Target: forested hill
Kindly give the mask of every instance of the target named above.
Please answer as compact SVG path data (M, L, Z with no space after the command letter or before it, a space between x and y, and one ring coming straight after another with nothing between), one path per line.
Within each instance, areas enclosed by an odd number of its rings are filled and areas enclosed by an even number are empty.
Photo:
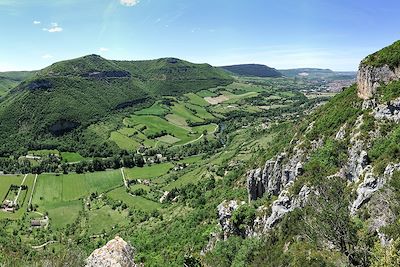
M26 145L34 140L43 140L59 136L74 129L86 126L124 108L150 104L163 95L178 96L190 92L196 92L203 89L229 84L234 80L224 71L206 64L196 64L173 58L168 58L146 61L116 61L108 60L96 55L90 55L75 59L56 63L40 71L20 84L2 99L0 103L0 137L3 142L1 150L12 150L16 147Z
M9 72L0 72L0 97L1 97L8 93L11 89L15 87L21 82L34 74L34 71L13 71Z
M239 76L260 77L281 77L282 75L280 72L273 68L269 67L265 65L255 64L239 64L241 65L222 66L221 68L227 71Z

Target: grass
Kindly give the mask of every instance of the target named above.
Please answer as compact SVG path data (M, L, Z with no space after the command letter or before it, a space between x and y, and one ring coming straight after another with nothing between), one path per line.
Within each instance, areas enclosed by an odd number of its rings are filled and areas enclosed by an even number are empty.
M212 114L210 114L203 106L193 105L195 104L186 103L185 105L188 109L193 110L195 111L195 115L200 118L203 119L207 120L207 119L211 120L215 118Z
M138 189L142 189L148 192L150 191L150 187L146 185L142 184L134 184L136 185L131 185L130 188L133 192L134 191Z
M103 232L108 230L116 225L127 225L128 221L126 217L126 212L117 211L108 206L104 206L98 209L93 209L89 212L88 225L89 223L88 232L91 234L100 234Z
M164 136L157 138L157 140L163 143L171 145L172 144L176 143L180 141L181 140L175 137L170 135L165 135L167 136Z
M36 176L29 174L26 179L24 185L28 185L28 190L22 190L18 200L20 207L15 213L0 212L0 219L20 219L26 211L28 207L29 198L32 192L34 177ZM0 176L0 193L1 201L5 197L9 188L10 184L20 185L23 179L24 175L20 175L16 176Z
M227 90L235 94L238 94L235 92L260 92L265 91L265 89L259 86L252 84L240 82L235 82L231 84L227 86L226 85L226 90Z
M91 193L96 192L100 193L111 189L123 183L121 174L119 170L113 170L115 171L97 172L93 173L77 174L73 173L65 175L61 173L59 176L52 174L43 174L38 177L35 192L33 199L33 203L38 205L60 201L70 201L79 199L90 194Z
M151 107L140 110L135 112L136 115L147 115L164 116L168 111L168 109L167 109L159 102L156 103L151 106Z
M222 93L230 99L224 103L235 103L239 100L244 98L248 98L253 97L258 95L260 93L254 92L249 92L237 95L229 92L224 92Z
M82 209L82 200L72 200L74 201L55 202L51 202L47 203L41 207L39 205L39 210L48 212L48 215L50 219L50 223L53 228L62 228L68 225L73 223L78 217L79 213Z
M201 106L208 106L209 104L208 102L203 99L205 98L203 98L197 94L192 93L189 93L184 95L185 96L190 100L188 102L194 105Z
M0 197L2 202L5 196L6 196L7 192L9 189L10 185L14 184L16 185L20 185L23 179L24 175L3 175L5 176L0 176Z
M169 191L174 188L179 188L185 185L192 183L196 183L201 179L201 175L203 171L201 168L196 168L195 170L187 173L183 175L177 180L171 183L164 187L165 190Z
M110 192L106 194L112 199L121 201L131 208L147 211L151 211L157 209L158 209L162 206L158 203L139 196L135 196L129 195L123 187L121 187L110 191Z
M173 168L174 165L171 163L160 163L162 164L157 164L140 168L141 167L128 168L124 168L124 170L125 174L128 179L154 179L160 176L167 174L169 170Z
M78 162L84 160L84 156L83 158L79 153L73 152L61 152L61 156L64 162Z
M212 97L217 96L217 94L208 90L202 90L196 93L199 96L204 98L205 97Z
M188 125L185 119L185 118L179 116L175 114L168 114L166 117L167 121L175 125L179 126L188 130L192 129L188 126Z
M181 140L176 144L185 143L195 139L200 135L196 134L190 134L189 130L172 124L165 120L159 117L155 116L140 116L134 115L130 117L125 119L124 118L124 123L128 126L134 126L139 124L147 126L145 130L143 130L143 134L147 136L158 133L164 130L169 134Z
M179 161L180 163L184 163L191 164L196 163L202 160L203 155L198 155L194 156L188 157L184 159Z
M177 115L191 122L203 122L203 119L199 118L188 109L186 107L184 103L180 102L181 103L175 103L173 107L171 109L172 112Z
M52 225L57 228L63 227L73 222L77 217L79 212L82 208L82 203L81 199L93 192L101 193L122 185L122 177L119 170L114 171L100 172L93 173L60 175L48 174L40 175L38 178L35 191L33 198L33 204L39 205L38 210L42 212L48 212Z
M134 139L127 136L123 134L118 131L115 131L111 133L110 140L115 142L118 146L119 148L131 151L135 151L140 145L141 144ZM124 130L125 132L127 131L125 130Z

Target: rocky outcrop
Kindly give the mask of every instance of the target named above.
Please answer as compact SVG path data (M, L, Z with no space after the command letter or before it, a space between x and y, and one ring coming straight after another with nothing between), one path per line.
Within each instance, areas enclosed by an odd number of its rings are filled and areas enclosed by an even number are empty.
M300 190L299 194L295 195L291 195L287 189L284 190L279 194L278 199L273 202L270 209L270 212L268 212L269 207L262 206L257 210L257 214L262 214L257 216L252 227L253 231L251 234L253 236L257 236L267 232L271 229L288 213L294 210L294 209L304 207L305 204L311 191L308 186L304 185ZM286 186L289 188L293 182L291 182Z
M363 99L369 99L373 97L377 89L380 85L387 84L391 81L400 79L400 67L392 69L387 65L380 67L375 67L361 63L359 69L357 77L358 92L358 96Z
M52 83L48 80L42 79L38 79L31 82L27 85L27 88L32 91L39 90L47 90L52 88L53 87Z
M363 182L359 185L356 191L357 196L355 200L351 206L351 214L354 215L362 205L368 201L372 196L375 192L382 188L387 181L391 178L394 172L400 170L400 164L389 164L385 169L384 174L379 176L374 175L372 167L368 165L365 171L364 178Z
M350 141L350 145L348 148L348 159L346 164L343 169L344 174L346 179L352 182L358 182L360 177L367 166L369 162L368 155L365 149L366 149L367 145L364 141L359 139L360 133L360 128L363 123L363 114L357 118L354 127L350 135L351 136Z
M375 107L373 111L373 112L375 119L382 120L387 120L392 121L396 123L400 123L400 98L390 101L384 104L380 104Z
M239 229L232 223L231 218L234 211L238 209L242 205L246 202L239 202L235 200L228 201L226 200L217 206L218 216L218 220L221 231L211 233L209 240L207 245L202 249L201 254L204 255L208 252L211 251L220 240L226 240L230 236L235 235L239 235ZM250 232L250 228L249 230L245 232Z
M238 231L231 221L231 219L233 212L239 208L239 206L245 204L245 202L239 202L235 200L230 200L232 201L225 201L218 205L217 207L219 224L222 230L222 239L225 240L230 236L233 235L238 234Z
M131 77L131 73L127 71L117 71L113 70L115 71L96 71L83 74L82 76L87 78L98 79L120 78L129 78Z
M96 250L90 255L86 261L86 267L134 267L139 266L134 263L134 249L126 242L120 237L116 236L113 240L109 241L106 245Z
M269 160L265 163L264 167L249 171L247 177L247 187L249 195L249 201L262 197L266 193L273 195L278 195L285 186L291 181L295 180L296 177L302 174L303 170L302 162L304 155L304 153L302 149L295 148L293 157L288 158L287 153L282 153L274 159Z

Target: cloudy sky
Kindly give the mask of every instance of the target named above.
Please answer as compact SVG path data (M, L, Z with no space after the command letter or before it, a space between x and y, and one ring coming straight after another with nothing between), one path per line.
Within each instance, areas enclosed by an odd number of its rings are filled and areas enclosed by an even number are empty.
M40 69L54 62L94 53L110 59L150 59L162 57L176 57L195 62L207 62L214 65L221 65L243 63L259 63L278 68L313 67L330 68L336 70L356 70L359 61L368 54L400 38L400 22L398 15L400 4L399 0L278 0L101 0L0 0L0 71Z

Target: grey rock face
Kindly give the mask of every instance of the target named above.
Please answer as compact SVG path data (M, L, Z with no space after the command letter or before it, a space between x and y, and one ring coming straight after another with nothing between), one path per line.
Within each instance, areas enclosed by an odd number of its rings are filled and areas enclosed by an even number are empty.
M126 242L120 237L116 236L113 240L109 241L106 245L96 250L90 255L86 261L86 267L134 267L139 266L134 263L134 249Z
M354 182L358 182L360 176L363 172L364 170L367 166L369 161L367 153L364 149L363 142L357 140L353 146L349 147L348 152L349 157L347 163L345 172L346 178L350 181Z
M345 125L342 125L338 132L336 133L335 138L337 140L342 140L344 139L346 134L346 130L347 124L343 124Z
M382 188L385 183L390 179L395 171L400 170L400 164L389 164L385 169L383 176L375 176L372 171L372 166L367 166L365 173L364 181L359 185L356 192L357 196L356 200L352 203L351 208L351 214L354 215L362 205L368 201L372 196L375 192Z
M369 162L368 156L366 150L369 145L370 144L366 144L364 140L359 140L360 132L360 128L363 123L363 114L357 118L354 128L350 134L351 138L350 139L350 145L347 152L348 154L348 160L346 164L343 169L344 175L346 179L352 182L358 182L360 177L367 166Z
M303 170L302 159L303 161L304 154L303 150L295 148L293 157L288 158L286 153L282 153L274 159L268 160L265 164L263 168L252 170L248 172L247 181L247 187L249 195L249 201L262 197L266 193L274 195L278 195L285 186L291 181L295 180L296 177L302 174Z
M396 123L400 123L400 98L397 99L389 102L385 104L381 104L376 106L373 111L373 112L375 119L382 120L387 120L392 121Z
M380 67L379 68L367 65L361 63L358 73L357 78L358 92L358 96L363 99L369 99L373 97L376 92L377 88L382 84L386 84L391 81L400 79L400 67L393 70L387 65Z
M366 171L364 180L359 186L357 189L357 196L356 200L352 203L351 210L351 214L354 215L361 206L363 204L368 200L369 200L373 193L383 187L383 179L380 178L382 177L377 177L373 175L372 170L369 165L369 169Z
M239 203L235 200L230 200L232 201L225 201L220 204L217 206L219 223L222 229L223 236L223 240L225 240L230 236L236 234L237 234L237 230L233 224L232 225L231 219L233 212L239 208L239 206L245 204L244 202Z
M297 208L303 207L310 193L310 188L304 185L301 189L298 195L294 196L290 196L288 190L283 190L280 194L277 200L274 201L272 205L272 211L271 215L267 218L262 220L258 220L258 223L264 224L263 232L267 232L270 229L285 216L288 212L290 212Z

